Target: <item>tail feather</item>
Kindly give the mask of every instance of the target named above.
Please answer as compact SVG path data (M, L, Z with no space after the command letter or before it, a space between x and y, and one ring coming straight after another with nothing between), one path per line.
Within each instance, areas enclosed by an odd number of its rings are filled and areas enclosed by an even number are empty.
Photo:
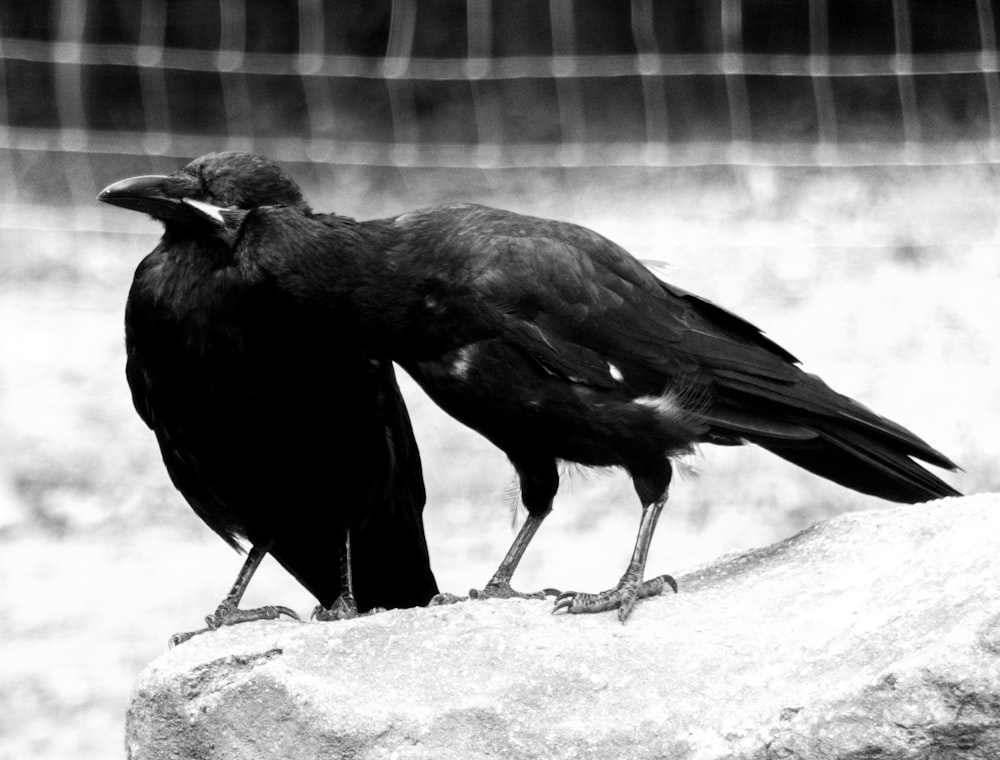
M915 503L943 497L961 495L958 491L927 470L902 451L898 442L851 430L845 427L835 431L819 429L816 439L791 442L764 438L747 438L769 451L813 473L858 491L896 502ZM941 461L949 461L942 455L938 455Z
M728 405L738 409L743 409L760 418L762 408L769 408L775 417L790 425L799 424L812 429L820 419L868 430L873 435L886 437L915 457L947 469L957 469L956 464L906 428L876 413L859 402L835 391L817 376L804 373L793 383L776 383L763 378L720 372L715 373L730 397ZM770 403L771 407L761 407ZM776 419L768 419L773 424Z
M380 515L373 521L352 532L352 563L355 597L360 611L364 612L374 608L405 608L425 605L438 591L430 563L420 512L416 508ZM271 550L271 555L328 609L341 593L341 553L343 549L343 535L335 531L325 531L312 526L303 526L301 530L286 530Z
M410 509L382 517L374 523L370 522L352 536L352 554L354 573L354 590L360 611L366 611L377 607L390 608L405 608L426 605L438 590L430 562L420 510Z
M768 378L731 372L716 372L725 397L717 402L707 420L715 432L733 435L754 443L809 471L855 490L897 502L913 503L961 494L920 465L915 459L949 470L959 469L955 463L906 428L877 414L858 402L833 390L818 377L801 372L796 382L774 382Z
M830 388L822 379L801 370L795 357L762 334L757 327L710 302L661 281L664 296L657 302L674 365L669 365L664 378L677 383L678 376L703 392L703 402L696 411L705 424L704 441L727 444L750 441L809 471L853 489L894 501L911 503L958 494L956 490L922 467L915 459L954 471L958 466L913 433Z

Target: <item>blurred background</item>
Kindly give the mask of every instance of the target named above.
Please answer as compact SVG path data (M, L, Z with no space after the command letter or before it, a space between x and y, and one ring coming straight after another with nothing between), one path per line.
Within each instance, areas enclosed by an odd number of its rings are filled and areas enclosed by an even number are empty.
M169 633L196 628L227 591L241 561L202 525L170 485L152 437L131 408L123 370L122 312L132 271L160 234L154 221L94 202L102 186L129 175L170 172L203 152L249 149L282 161L317 209L369 218L450 200L468 200L585 224L644 258L669 261L669 279L746 316L838 389L913 429L965 467L948 480L966 493L1000 489L1000 225L1000 69L996 7L988 0L356 0L295 2L160 0L4 0L0 19L0 758L119 757L128 692L140 669L165 649ZM719 555L769 543L844 511L889 506L817 479L758 450L706 448L688 461L661 522L648 568L676 573ZM511 470L500 452L444 416L403 376L426 467L428 539L440 586L457 593L486 582L512 538ZM573 473L514 580L516 586L598 590L615 583L631 550L640 510L622 473ZM246 604L283 603L307 613L314 602L275 565L265 565L251 586Z

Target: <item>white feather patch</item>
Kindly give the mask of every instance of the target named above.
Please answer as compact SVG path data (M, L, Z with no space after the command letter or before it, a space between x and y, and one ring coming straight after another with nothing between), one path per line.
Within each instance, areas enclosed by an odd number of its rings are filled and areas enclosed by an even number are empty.
M652 409L660 415L666 418L674 419L684 412L679 406L673 393L667 392L659 396L643 396L635 398L632 403L638 404Z
M470 344L458 349L451 365L451 374L460 379L464 379L467 377L475 351L474 346Z
M191 198L183 198L181 202L194 208L198 211L205 217L215 222L221 226L225 226L225 220L222 215L222 208Z

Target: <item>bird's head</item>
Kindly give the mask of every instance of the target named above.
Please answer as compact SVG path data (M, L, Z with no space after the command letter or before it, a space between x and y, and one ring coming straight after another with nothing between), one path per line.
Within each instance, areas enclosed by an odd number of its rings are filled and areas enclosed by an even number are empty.
M124 179L110 185L100 192L97 199L103 202L148 214L168 225L200 225L207 222L225 227L222 214L208 212L208 208L247 210L266 205L287 205L309 211L299 188L273 161L254 154L238 152L208 153L196 159L183 168L169 175L148 175Z

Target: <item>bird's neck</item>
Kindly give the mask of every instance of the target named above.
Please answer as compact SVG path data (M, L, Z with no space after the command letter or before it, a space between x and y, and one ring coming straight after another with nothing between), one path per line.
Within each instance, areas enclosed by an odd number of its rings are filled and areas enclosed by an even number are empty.
M130 299L175 321L184 322L194 319L210 319L217 308L226 308L225 303L241 291L246 279L243 269L233 259L232 252L223 246L190 239L174 238L165 235L160 244L140 265L136 272Z

